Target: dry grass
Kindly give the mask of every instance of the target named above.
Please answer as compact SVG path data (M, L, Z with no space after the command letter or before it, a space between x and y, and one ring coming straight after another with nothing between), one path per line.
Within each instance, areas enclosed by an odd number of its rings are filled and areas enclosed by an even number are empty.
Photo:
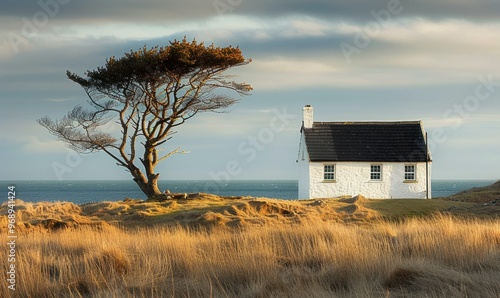
M108 226L88 226L60 230L50 233L37 229L21 235L18 241L18 287L14 297L500 297L500 220L460 220L447 216L437 216L430 219L411 219L397 223L379 221L361 225L348 224L318 220L283 223L269 222L264 225L241 227L237 229L219 228L193 230L186 227L155 227L139 229L127 229ZM262 207L236 209L233 213L272 212ZM8 297L5 279L0 279L0 297ZM5 250L0 250L0 260L6 260ZM4 261L1 270L6 270Z
M19 237L17 241L17 288L14 297L307 297L500 297L500 220L495 206L489 206L490 217L481 219L469 217L460 219L451 215L431 215L455 205L460 210L475 210L470 204L444 201L400 200L383 201L367 200L361 197L343 200L322 200L295 202L266 199L224 198L209 195L196 196L187 200L104 202L79 206L69 203L34 203L16 202ZM7 279L0 279L0 297L8 297ZM6 226L6 205L0 207L0 225ZM7 272L7 261L0 262L0 270ZM0 260L6 260L6 250L0 250Z

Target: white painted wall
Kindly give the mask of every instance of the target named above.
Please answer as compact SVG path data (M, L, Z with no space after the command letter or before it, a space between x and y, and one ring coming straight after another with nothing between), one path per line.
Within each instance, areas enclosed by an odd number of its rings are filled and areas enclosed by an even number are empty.
M404 182L404 167L406 163L378 163L356 162L336 162L336 178L335 182L324 182L323 175L324 163L310 163L307 172L309 173L301 173L299 183L299 198L303 199L308 198L328 198L346 196L352 197L360 194L368 198L378 199L415 198L426 199L426 163L416 163L416 182ZM370 168L371 164L382 164L382 181L374 181L370 180ZM430 162L429 165L429 197L431 192L430 185ZM304 190L307 183L309 186L309 192ZM304 167L299 165L302 172Z
M309 160L309 156L306 148L305 141L305 137L302 132L300 142L298 160L299 177L298 182L298 197L304 199L310 198L310 192L309 194L310 187L310 183Z

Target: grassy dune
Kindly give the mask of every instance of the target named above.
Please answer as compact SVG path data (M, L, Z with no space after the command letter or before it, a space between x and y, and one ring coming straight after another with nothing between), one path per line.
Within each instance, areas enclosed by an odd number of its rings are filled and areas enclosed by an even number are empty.
M464 191L460 192L449 197L447 199L455 201L464 201L482 203L498 202L498 205L500 205L500 180L489 186L482 187L478 187L474 188Z
M159 202L142 202L136 201L99 203L77 206L70 203L26 203L18 201L18 287L13 297L500 297L500 219L493 212L486 218L460 218L449 213L455 210L472 210L475 205L437 200L430 206L416 201L394 202L392 209L386 202L362 199L292 202L264 199L222 198L211 195L197 198ZM6 279L0 279L0 297L8 297ZM0 259L6 260L6 250L0 250ZM0 269L7 271L5 261ZM0 213L6 212L2 205Z
M16 209L18 229L22 231L45 230L53 230L86 226L101 226L114 225L128 228L158 226L175 226L179 225L192 228L207 228L224 226L231 227L238 227L296 223L312 220L334 222L371 222L381 220L397 220L409 217L427 217L437 213L445 213L462 216L467 215L490 217L500 215L500 206L488 206L484 209L481 204L443 200L368 200L362 197L347 199L333 199L298 201L288 201L263 198L223 197L207 194L190 194L187 199L147 201L128 199L117 202L103 202L79 205L67 202L50 203L46 202L31 203L16 200ZM0 232L7 226L7 218L3 215L0 219ZM8 207L4 204L0 208L0 215L6 214Z

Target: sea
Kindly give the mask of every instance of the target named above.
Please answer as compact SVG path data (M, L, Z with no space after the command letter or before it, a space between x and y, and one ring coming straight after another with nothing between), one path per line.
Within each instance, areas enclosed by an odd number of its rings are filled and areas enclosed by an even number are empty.
M24 201L31 202L47 201L51 202L64 201L79 204L104 201L118 201L126 198L141 199L147 199L133 181L85 181L0 181L1 186L5 191L5 200L7 200L9 186L15 186L16 197ZM294 180L256 181L247 181L235 180L222 183L213 181L159 181L159 187L162 191L169 190L173 193L195 193L199 192L210 193L223 196L236 196L265 197L289 200L296 200L298 195L298 182ZM475 187L480 187L493 184L495 180L433 180L432 185L432 198L445 197Z

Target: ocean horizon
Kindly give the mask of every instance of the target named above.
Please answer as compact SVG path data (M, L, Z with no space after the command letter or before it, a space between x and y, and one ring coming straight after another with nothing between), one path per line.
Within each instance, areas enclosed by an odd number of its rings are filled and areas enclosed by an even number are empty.
M16 197L24 201L31 202L47 201L51 202L58 201L65 201L80 204L91 202L108 201L118 201L126 198L147 199L137 185L132 180L110 180L106 181L80 180L52 181L54 180L27 180L25 181L1 181L5 189L12 184L16 187ZM298 181L294 180L234 180L226 182L218 182L206 180L175 180L165 181L159 181L159 186L162 191L169 190L174 193L195 193L199 192L210 193L223 196L236 196L265 197L289 200L296 200L298 196ZM432 198L444 197L475 187L488 186L497 180L432 180Z

